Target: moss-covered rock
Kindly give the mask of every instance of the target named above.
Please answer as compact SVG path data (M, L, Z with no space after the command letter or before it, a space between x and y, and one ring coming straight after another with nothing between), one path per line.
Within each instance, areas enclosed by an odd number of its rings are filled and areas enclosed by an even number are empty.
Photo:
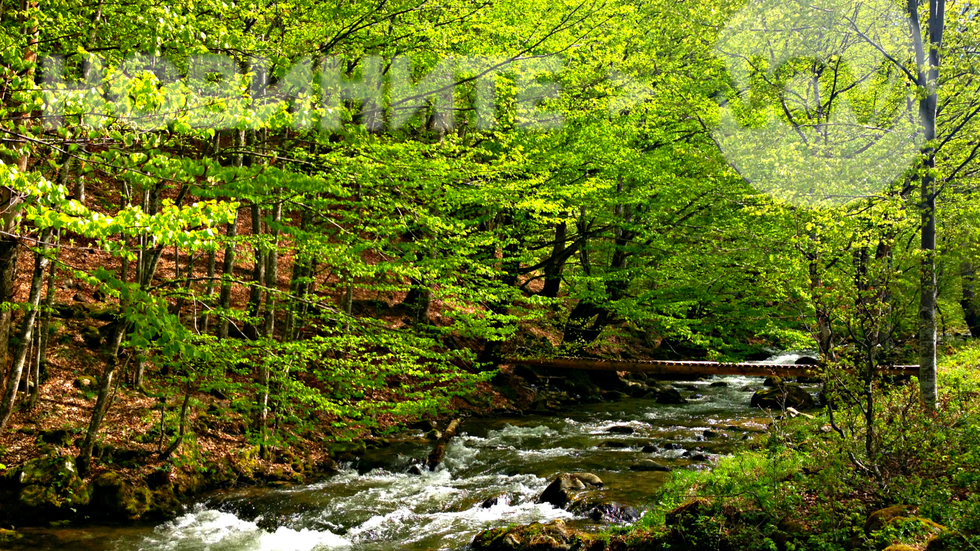
M753 408L758 407L769 409L781 409L785 407L792 407L796 409L811 409L816 407L816 402L809 392L796 384L785 384L779 387L765 388L754 393L751 399L751 405Z
M604 542L593 535L569 529L562 520L557 520L547 524L533 523L529 525L487 530L477 535L470 547L475 551L561 551L601 549L605 548Z
M75 463L72 458L54 455L35 459L25 463L19 471L17 477L21 486L18 496L19 514L34 521L40 518L52 520L74 515L77 509L88 504L90 500L89 488L78 475Z
M4 529L0 529L0 544L7 544L15 542L23 538L23 535L13 530Z
M915 507L907 505L896 505L875 511L868 516L865 522L864 529L866 534L870 534L875 531L879 530L889 523L893 519L914 514L917 510Z
M916 551L916 549L908 545L904 544L895 544L887 547L882 551Z
M73 385L77 388L83 390L94 390L98 388L98 383L96 378L91 376L83 375L75 378Z
M112 519L121 519L125 518L133 520L139 519L150 510L154 498L153 494L143 481L132 482L125 479L117 473L108 472L100 475L93 480L91 501L92 515Z

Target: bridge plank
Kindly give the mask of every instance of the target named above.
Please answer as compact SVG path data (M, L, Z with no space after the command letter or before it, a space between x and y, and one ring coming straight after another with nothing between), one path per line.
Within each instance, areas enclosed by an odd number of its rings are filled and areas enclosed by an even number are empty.
M559 357L546 359L511 358L507 363L531 366L570 369L637 372L678 375L722 375L795 377L800 376L818 376L821 370L819 366L787 364L731 363L688 360L681 361L661 360L606 360L590 358ZM896 365L879 368L878 372L882 375L897 376L918 376L920 367L916 365Z

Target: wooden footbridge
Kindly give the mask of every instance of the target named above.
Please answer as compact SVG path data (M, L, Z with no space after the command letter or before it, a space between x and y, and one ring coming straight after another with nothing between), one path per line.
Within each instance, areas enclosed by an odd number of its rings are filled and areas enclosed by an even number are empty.
M773 364L745 362L731 363L710 361L638 360L611 360L575 357L543 358L512 358L505 360L511 364L550 368L609 371L637 372L686 376L711 375L723 375L796 377L801 376L808 377L819 376L821 369L819 365ZM891 365L879 367L878 374L890 376L919 376L919 365Z

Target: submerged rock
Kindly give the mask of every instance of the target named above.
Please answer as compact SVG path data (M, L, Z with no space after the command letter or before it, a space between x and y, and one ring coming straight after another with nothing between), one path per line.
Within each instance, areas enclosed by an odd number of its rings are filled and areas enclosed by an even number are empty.
M630 470L645 472L670 472L671 468L655 461L648 459L642 459L635 464L630 466Z

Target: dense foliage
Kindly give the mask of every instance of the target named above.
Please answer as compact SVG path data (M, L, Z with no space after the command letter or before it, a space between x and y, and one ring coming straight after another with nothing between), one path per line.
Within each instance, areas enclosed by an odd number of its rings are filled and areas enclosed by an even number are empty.
M118 384L157 396L184 395L177 446L197 392L234 396L253 443L278 446L313 425L369 426L382 415L407 416L438 411L485 380L508 355L545 353L744 358L763 349L816 345L825 360L857 368L864 411L873 414L872 387L878 365L934 357L935 333L980 333L974 283L978 154L977 7L967 2L943 2L945 39L937 35L935 6L876 2L859 16L827 1L829 40L802 49L787 39L785 52L761 51L755 38L737 32L767 6L727 2L385 0L375 3L181 1L162 4L27 0L0 2L0 162L4 226L0 235L0 347L7 375L0 424L5 429L18 409L32 409L65 311L101 320L101 330L62 338L87 341L99 351L99 391L80 452L84 472ZM808 11L789 5L763 12L775 29ZM895 32L895 17L914 23L912 34ZM550 337L546 347L527 336L531 326ZM942 50L943 72L925 58Z

